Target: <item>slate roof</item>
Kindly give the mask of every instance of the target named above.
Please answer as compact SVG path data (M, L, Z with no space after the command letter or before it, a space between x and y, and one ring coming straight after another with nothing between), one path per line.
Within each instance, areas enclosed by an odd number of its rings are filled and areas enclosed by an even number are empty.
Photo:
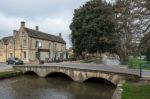
M10 40L13 39L13 36L10 36L6 37L2 38L2 39L4 43L4 45L8 45Z
M67 43L62 39L64 38L61 38L61 37L49 34L39 31L31 29L24 27L25 31L27 32L30 37L35 38L46 40L51 41L57 42L65 44Z

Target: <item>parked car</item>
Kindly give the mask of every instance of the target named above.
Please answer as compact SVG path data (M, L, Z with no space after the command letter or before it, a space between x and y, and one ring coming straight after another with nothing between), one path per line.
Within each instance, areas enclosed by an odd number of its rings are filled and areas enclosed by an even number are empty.
M6 63L9 65L9 64L18 65L22 65L23 63L24 62L20 59L13 57L11 57L7 59Z

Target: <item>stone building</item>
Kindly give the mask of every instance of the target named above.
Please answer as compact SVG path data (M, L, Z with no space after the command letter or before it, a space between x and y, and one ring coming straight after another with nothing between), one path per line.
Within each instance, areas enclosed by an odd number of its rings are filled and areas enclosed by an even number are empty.
M74 52L73 53L73 48L71 46L68 50L67 48L67 57L68 59L73 58Z
M39 61L37 60L47 60L51 61L58 60L62 60L66 59L66 43L61 36L61 33L59 33L59 36L57 36L49 34L39 31L39 27L37 25L35 29L26 28L28 27L25 26L25 21L24 23L22 20L21 25L18 31L16 30L13 31L13 36L5 37L0 40L0 62L6 62L6 59L10 57L16 57L23 60L26 63Z

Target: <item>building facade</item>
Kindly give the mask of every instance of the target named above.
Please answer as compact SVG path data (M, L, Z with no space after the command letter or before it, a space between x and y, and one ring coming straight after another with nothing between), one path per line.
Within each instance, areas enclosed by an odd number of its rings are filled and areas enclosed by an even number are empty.
M59 33L59 36L57 36L49 34L39 31L39 29L37 25L35 29L26 28L28 27L25 26L25 21L24 23L22 20L21 25L18 31L16 30L13 31L13 36L5 37L0 40L0 62L6 62L6 60L10 57L16 57L22 60L26 63L35 62L41 60L45 61L46 60L53 61L58 60L62 60L66 59L66 43L61 36L61 33Z

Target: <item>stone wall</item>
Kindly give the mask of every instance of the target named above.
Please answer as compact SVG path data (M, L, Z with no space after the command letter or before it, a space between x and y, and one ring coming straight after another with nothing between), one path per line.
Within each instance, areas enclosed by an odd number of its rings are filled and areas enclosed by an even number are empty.
M34 72L40 77L45 77L49 74L56 72L59 72L65 74L71 78L75 81L79 82L83 82L88 79L95 77L98 78L102 78L110 82L115 85L116 85L125 77L121 77L120 75L113 73L98 71L94 70L90 70L76 69L69 68L63 67L55 67L49 66L51 67L45 66L46 67L40 66L28 66L24 67L18 66L16 66L13 68L21 70L24 73L29 71L33 71Z
M11 40L9 44L7 45L3 45L3 46L0 50L0 62L6 62L6 58L7 60L11 55L23 60L25 63L29 63L31 61L36 61L37 59L36 60L36 55L37 49L35 47L35 42L38 41L42 43L42 47L39 49L41 49L40 54L41 60L45 60L45 59L47 56L50 60L56 56L56 58L60 58L60 54L62 53L62 48L64 52L65 50L66 52L66 44L45 40L34 38L29 37L25 30L24 29L25 25L21 24L21 28L20 26L19 31L14 30L13 37L14 40ZM15 44L12 48L8 47L11 46L13 44ZM51 47L49 47L49 44L51 44ZM55 49L54 45L57 45ZM24 54L25 52L26 54L26 55ZM56 55L54 54L57 53Z

